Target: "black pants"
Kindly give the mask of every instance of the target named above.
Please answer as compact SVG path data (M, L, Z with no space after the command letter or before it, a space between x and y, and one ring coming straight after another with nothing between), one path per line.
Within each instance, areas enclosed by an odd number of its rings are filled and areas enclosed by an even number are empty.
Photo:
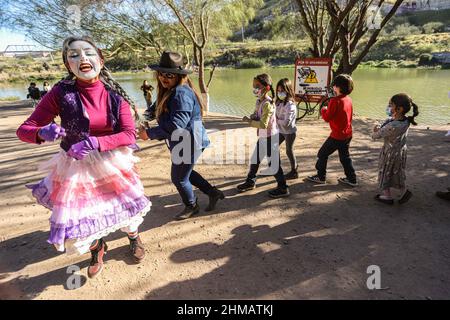
M274 176L276 180L279 187L284 189L288 187L287 186L283 171L281 166L281 162L279 148L279 142L274 141L273 137L269 137L265 138L259 138L251 159L251 163L249 172L247 177L247 181L255 183L258 169L261 162L267 155L268 158L269 168L275 171ZM274 166L272 169L272 165Z
M349 148L350 144L352 138L344 140L337 140L330 137L324 142L318 153L318 159L316 165L317 172L318 176L322 179L326 179L326 172L328 157L332 154L337 150L338 150L340 161L344 169L345 174L348 180L352 182L356 182L356 176L355 171L353 167L349 152Z

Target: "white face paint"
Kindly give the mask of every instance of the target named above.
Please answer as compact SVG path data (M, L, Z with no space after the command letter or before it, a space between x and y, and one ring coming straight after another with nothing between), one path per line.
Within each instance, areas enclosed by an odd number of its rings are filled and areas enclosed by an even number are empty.
M67 61L71 71L74 73L77 78L88 81L98 78L100 72L103 65L103 61L98 54L96 49L89 43L84 41L74 41L69 45L69 49L67 53Z

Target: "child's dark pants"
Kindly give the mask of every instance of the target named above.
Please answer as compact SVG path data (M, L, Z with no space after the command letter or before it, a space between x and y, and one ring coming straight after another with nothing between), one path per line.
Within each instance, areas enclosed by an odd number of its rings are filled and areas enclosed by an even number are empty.
M353 167L349 152L350 143L352 139L351 137L345 140L337 140L330 137L324 142L318 153L318 159L316 163L316 167L318 175L321 179L325 180L326 176L326 172L328 157L332 154L337 150L338 150L340 161L344 169L345 174L347 178L350 182L356 182L356 176L355 171Z

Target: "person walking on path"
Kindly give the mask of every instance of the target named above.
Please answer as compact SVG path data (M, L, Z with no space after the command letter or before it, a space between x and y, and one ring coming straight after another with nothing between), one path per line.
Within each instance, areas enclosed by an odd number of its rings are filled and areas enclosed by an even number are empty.
M398 202L402 204L408 201L412 196L412 192L406 188L406 171L407 149L407 138L410 124L417 125L414 118L419 115L418 107L407 94L401 93L393 96L389 102L389 109L391 110L392 116L385 121L381 126L375 126L372 135L372 139L384 139L384 143L380 152L378 170L378 184L381 194L376 194L375 199L380 202L391 205L395 203L391 193L392 188L400 190L401 196ZM410 116L405 116L412 109L414 113Z
M176 217L177 220L183 220L200 213L200 207L193 190L193 185L209 196L209 203L204 211L214 211L217 201L225 198L224 193L212 185L195 170L194 166L204 150L210 143L203 125L202 118L204 109L201 97L195 89L188 75L192 71L185 69L182 55L176 52L167 52L162 53L159 65L151 65L150 68L156 71L158 82L158 92L156 108L156 117L158 125L150 128L141 127L137 135L144 140L166 140L171 154L171 180L176 187L185 207Z
M326 173L328 157L337 150L339 154L339 158L344 170L346 177L337 179L339 182L354 187L358 185L357 179L350 155L349 150L352 137L352 122L353 112L352 99L348 96L353 90L354 85L352 79L349 75L341 74L336 77L333 81L333 89L336 96L330 99L328 107L321 110L321 115L324 120L329 123L331 129L331 133L318 152L316 165L317 175L306 177L306 180L319 184L326 184Z

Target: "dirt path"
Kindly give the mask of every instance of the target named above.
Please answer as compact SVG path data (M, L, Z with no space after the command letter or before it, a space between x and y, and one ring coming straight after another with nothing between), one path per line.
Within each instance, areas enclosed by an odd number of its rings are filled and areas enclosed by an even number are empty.
M203 211L198 217L179 222L172 219L182 207L176 189L170 182L169 153L162 142L138 142L143 149L137 153L141 160L138 166L147 193L154 205L140 230L149 254L141 265L134 265L128 255L127 239L120 231L107 237L110 249L106 257L106 268L98 278L89 281L85 276L89 256L68 256L57 253L47 242L49 212L35 203L24 185L43 177L36 169L38 164L56 152L58 145L35 146L19 142L14 131L33 109L24 103L2 103L0 110L0 298L43 299L269 299L349 298L354 299L450 299L450 203L436 198L434 192L449 187L450 141L443 138L448 127L419 127L411 129L409 142L408 181L414 196L408 204L389 207L375 202L377 157L382 142L372 142L368 134L374 122L359 117L354 123L355 133L351 150L361 186L353 189L337 185L337 178L343 174L336 154L329 162L328 186L315 186L301 181L304 176L314 173L315 154L329 132L327 125L319 121L306 121L299 123L299 137L296 142L296 153L302 177L290 183L291 198L271 200L266 192L275 185L272 177L258 179L258 189L239 195L234 188L246 175L248 164L201 164L196 169L226 193L227 199L219 203L216 212L209 214ZM206 118L206 128L211 129L210 137L217 149L225 129L233 128L238 136L254 136L254 129L245 128L238 119L217 115ZM377 264L381 270L381 285L385 290L367 290L367 267ZM66 285L68 265L78 265L81 269L81 287L70 291ZM202 209L207 205L207 198L197 192ZM283 167L288 169L283 147Z

